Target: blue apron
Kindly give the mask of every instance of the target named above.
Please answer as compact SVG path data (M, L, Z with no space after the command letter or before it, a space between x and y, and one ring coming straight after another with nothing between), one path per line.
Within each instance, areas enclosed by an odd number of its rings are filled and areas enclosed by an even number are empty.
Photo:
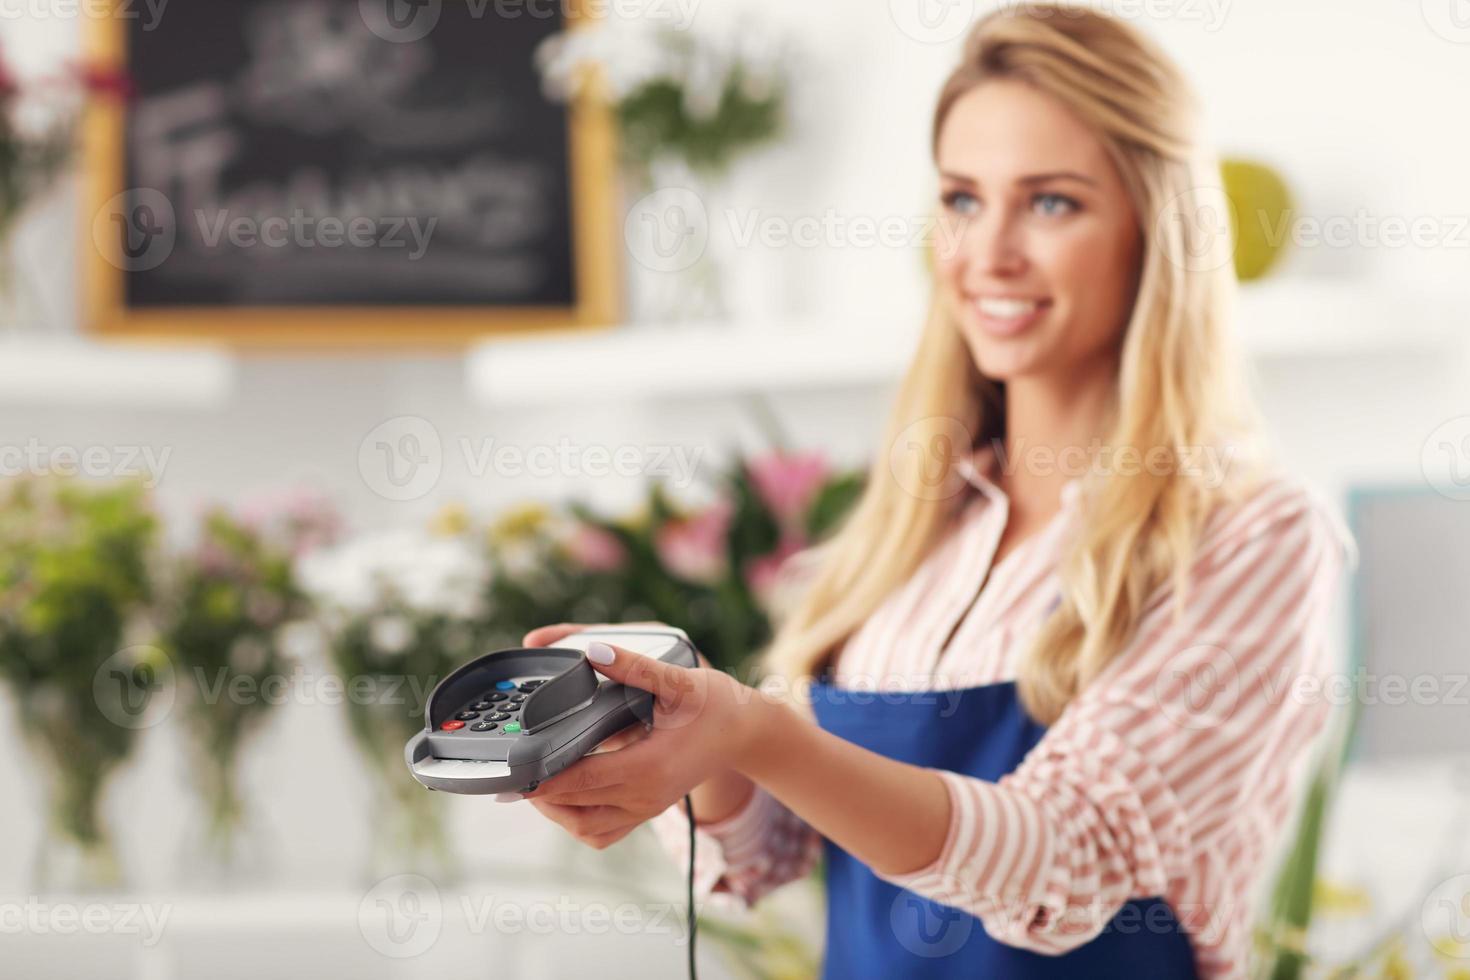
M1020 980L1111 980L1194 980L1196 974L1191 943L1166 902L1156 898L1128 902L1098 937L1065 955L1049 956L1012 947L991 939L975 916L929 900L877 877L869 868L829 841L824 842L828 910L823 978L828 980L962 978L1016 978ZM896 693L855 691L835 687L823 681L812 684L814 711L822 728L888 758L994 781L1014 770L1046 730L1024 713L1013 682L948 691Z

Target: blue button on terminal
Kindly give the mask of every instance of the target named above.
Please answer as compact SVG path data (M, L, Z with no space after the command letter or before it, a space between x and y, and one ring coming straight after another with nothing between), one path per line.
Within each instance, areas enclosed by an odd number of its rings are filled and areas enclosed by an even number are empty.
M513 682L508 680L503 680L496 683L496 688L500 690L510 690L515 689L517 685Z

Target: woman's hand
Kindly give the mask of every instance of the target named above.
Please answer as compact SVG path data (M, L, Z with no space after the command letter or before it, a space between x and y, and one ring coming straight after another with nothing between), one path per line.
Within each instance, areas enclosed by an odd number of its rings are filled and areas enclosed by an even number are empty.
M583 842L600 849L614 843L706 781L740 767L754 749L769 706L757 691L710 667L701 654L699 668L685 668L613 646L611 663L599 663L589 649L589 661L605 677L654 694L652 730L637 723L602 742L595 751L524 795L538 810ZM561 624L533 630L523 641L526 646L542 646L595 626Z

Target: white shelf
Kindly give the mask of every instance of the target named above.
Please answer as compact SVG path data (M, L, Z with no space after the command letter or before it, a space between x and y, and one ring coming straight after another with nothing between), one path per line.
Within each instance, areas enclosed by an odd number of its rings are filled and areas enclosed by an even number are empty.
M467 357L467 383L474 398L487 407L528 407L645 398L719 397L750 391L806 390L896 383L913 351L920 325L896 317L888 321L816 319L769 324L733 323L622 327L603 332L562 332L494 338L478 344ZM1281 279L1242 287L1236 316L1247 354L1253 358L1328 357L1416 351L1457 351L1462 338L1470 335L1470 298L1422 287L1373 285L1326 279Z
M234 384L234 361L226 351L203 347L166 346L135 346L96 342L79 338L50 339L0 336L0 404L83 407L191 409L219 407L230 397Z
M1328 279L1292 279L1286 278L1242 286L1237 311L1237 321L1247 353L1256 358L1291 357L1329 357L1416 351L1452 351L1470 331L1470 289L1457 294L1426 286L1366 283Z
M488 340L471 350L467 363L468 383L473 397L488 406L535 406L644 397L719 396L757 391L804 390L895 382L913 351L919 325L868 319L848 320L794 320L776 323L695 323L622 327L602 332L564 332Z

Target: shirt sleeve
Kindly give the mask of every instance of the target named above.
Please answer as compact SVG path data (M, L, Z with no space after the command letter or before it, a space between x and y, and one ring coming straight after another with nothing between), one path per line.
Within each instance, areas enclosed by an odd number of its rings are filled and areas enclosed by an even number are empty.
M881 877L924 896L975 914L998 942L1055 955L1089 942L1131 899L1164 896L1175 883L1214 915L1219 897L1199 888L1207 874L1251 875L1286 818L1285 808L1299 788L1303 767L1330 711L1328 700L1304 680L1320 682L1331 669L1325 635L1341 570L1354 556L1352 541L1333 514L1305 488L1272 484L1210 527L1190 569L1190 587L1182 619L1175 619L1172 585L1151 596L1129 646L1073 701L1016 769L995 783L937 769L953 804L947 835L937 859L923 869ZM1176 912L1187 929L1193 909ZM1225 914L1246 916L1249 910L1231 908Z
M749 800L739 810L717 822L701 822L696 811L694 884L696 901L712 900L729 908L751 908L762 897L785 883L801 879L814 869L821 855L823 839L818 831L757 784ZM689 825L682 799L648 821L658 841L680 868L687 868L689 856ZM799 712L815 723L812 707L798 698L789 702Z
M696 812L694 884L696 901L711 899L731 907L751 908L763 895L786 883L800 879L814 869L821 852L822 839L816 830L757 785L750 799L737 812L716 823L701 823ZM688 820L681 800L649 821L659 841L679 866L688 867Z

